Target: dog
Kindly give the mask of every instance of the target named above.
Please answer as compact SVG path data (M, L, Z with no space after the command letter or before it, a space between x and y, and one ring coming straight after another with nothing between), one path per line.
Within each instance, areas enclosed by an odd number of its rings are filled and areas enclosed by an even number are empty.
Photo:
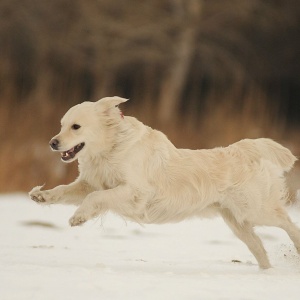
M290 219L285 209L288 195L284 174L290 170L297 159L288 149L270 139L265 138L255 139L244 139L227 147L204 150L177 149L162 132L152 129L133 117L124 116L118 106L128 100L116 96L103 98L96 102L84 102L69 109L61 121L61 132L50 140L51 150L60 152L62 161L68 163L78 160L79 170L79 177L70 185L61 185L49 190L42 190L43 186L34 187L29 194L32 200L44 204L72 204L79 207L69 221L71 226L77 226L110 210L124 217L141 224L160 224L168 222L177 222L194 217L212 217L220 215L238 238L246 244L256 259L260 268L266 269L271 267L268 257L261 241L254 231L254 226L261 225L276 226L285 230L300 254L300 231Z

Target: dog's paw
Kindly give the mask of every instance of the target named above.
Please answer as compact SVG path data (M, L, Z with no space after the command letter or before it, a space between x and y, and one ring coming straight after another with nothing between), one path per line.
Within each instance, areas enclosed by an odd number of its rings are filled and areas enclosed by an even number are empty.
M45 199L43 191L40 190L42 189L44 185L42 186L37 186L32 189L29 193L30 198L34 201L38 203L45 203L46 201L46 199Z
M79 226L86 222L87 221L86 217L83 217L85 216L79 214L75 214L74 216L70 218L69 222L70 226L74 227L75 226Z

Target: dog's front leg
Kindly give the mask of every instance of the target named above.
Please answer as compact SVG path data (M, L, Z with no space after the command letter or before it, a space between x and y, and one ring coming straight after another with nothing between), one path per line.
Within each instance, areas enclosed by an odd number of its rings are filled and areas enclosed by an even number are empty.
M31 199L38 203L45 204L71 204L79 206L88 194L95 190L85 181L78 180L68 185L61 185L49 190L42 190L43 186L38 186L32 189L29 193Z
M69 221L71 226L78 226L110 209L112 209L121 213L128 214L129 210L130 210L132 214L133 208L131 204L134 197L132 188L126 185L121 185L115 188L101 191L96 191L88 195L87 196Z

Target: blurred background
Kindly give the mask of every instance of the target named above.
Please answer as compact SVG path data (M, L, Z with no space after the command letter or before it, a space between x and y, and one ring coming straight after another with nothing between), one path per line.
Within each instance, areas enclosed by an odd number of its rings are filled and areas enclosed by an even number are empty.
M133 115L154 128L163 130L177 147L202 148L225 146L242 138L270 137L290 148L296 155L300 155L300 0L79 0L0 0L0 134L1 138L0 155L0 192L27 191L36 185L47 183L47 187L69 182L75 178L77 173L77 163L68 165L61 162L59 155L50 151L47 141L59 131L61 117L70 106L86 100L94 101L104 96L117 95L131 99L122 108L125 114ZM300 181L295 174L294 182Z

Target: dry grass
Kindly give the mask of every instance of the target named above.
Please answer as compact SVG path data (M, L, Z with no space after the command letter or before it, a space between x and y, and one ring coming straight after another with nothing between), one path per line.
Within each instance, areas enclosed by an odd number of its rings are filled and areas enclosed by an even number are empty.
M59 157L51 152L48 146L48 142L59 128L59 121L65 110L64 107L54 107L50 106L46 109L40 107L33 102L20 104L16 105L11 102L6 102L1 108L1 136L3 142L0 151L0 192L26 191L34 185L47 183L47 185L53 185L59 182L66 182L75 176L76 166L68 166L60 163Z

